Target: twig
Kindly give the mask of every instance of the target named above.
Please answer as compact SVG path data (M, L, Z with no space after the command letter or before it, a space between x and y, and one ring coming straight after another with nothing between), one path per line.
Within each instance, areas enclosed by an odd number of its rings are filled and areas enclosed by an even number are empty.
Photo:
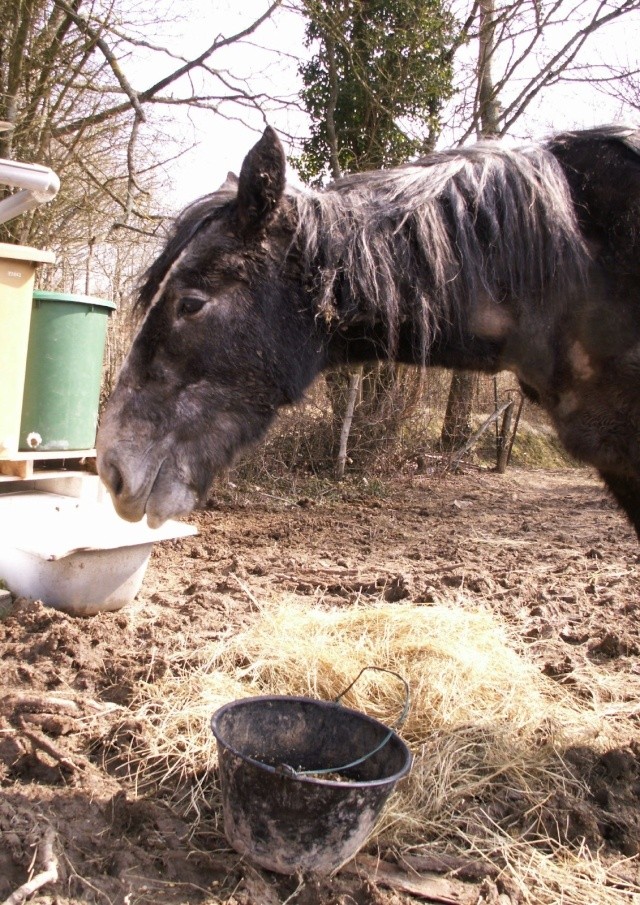
M477 900L477 889L466 886L461 881L449 880L424 874L408 873L400 868L374 857L359 853L355 860L342 868L343 872L363 874L373 883L432 902L444 905L469 905Z
M16 694L7 696L3 702L3 710L7 712L12 711L16 715L23 713L63 714L74 717L81 713L80 708L76 702L71 699L33 695Z
M498 419L508 406L512 405L511 400L498 408L489 416L481 426L469 439L464 445L451 456L449 464L451 468L457 466L466 453L470 451L482 435L492 423Z
M260 603L252 592L248 587L235 573L231 573L229 577L233 578L243 592L258 611L262 609Z
M20 719L20 732L36 747L43 751L63 766L75 772L80 767L75 763L40 733L27 727L23 719Z
M501 868L487 860L475 859L442 853L432 854L409 854L400 856L398 863L400 867L407 868L416 872L445 873L452 874L458 879L468 882L478 882L487 877L494 879L499 875Z
M261 490L255 489L253 492L265 497L281 502L291 506L295 506L298 504L295 500L277 495L272 494Z
M58 862L53 850L53 844L56 837L52 826L47 826L42 839L38 847L38 860L42 863L44 870L26 882L12 893L1 905L20 905L31 895L48 883L55 883L58 879Z

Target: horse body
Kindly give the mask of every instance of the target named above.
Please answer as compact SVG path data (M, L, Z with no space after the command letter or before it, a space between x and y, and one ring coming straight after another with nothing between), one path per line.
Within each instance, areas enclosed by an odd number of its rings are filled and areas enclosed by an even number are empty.
M148 272L138 302L146 314L104 414L98 438L98 467L122 516L136 520L146 512L152 525L187 511L204 498L216 472L229 464L239 450L263 436L279 407L296 401L321 370L338 364L378 359L494 372L507 368L517 374L527 394L546 409L568 451L596 467L640 534L640 135L629 129L613 128L559 136L547 145L511 151L493 143L436 154L402 168L347 177L318 193L286 189L284 153L271 128L245 158L239 179L232 177L215 193L195 203L181 215L162 254Z

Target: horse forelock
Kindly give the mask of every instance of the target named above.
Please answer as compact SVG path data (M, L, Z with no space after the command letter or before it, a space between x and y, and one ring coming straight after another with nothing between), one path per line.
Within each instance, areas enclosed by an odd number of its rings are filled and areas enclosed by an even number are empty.
M161 295L171 274L182 258L188 247L198 234L214 221L221 218L230 201L235 198L235 194L225 189L203 197L189 205L178 217L174 223L168 239L161 253L143 275L134 307L141 312L147 311Z
M401 321L410 317L417 327L424 356L443 325L463 324L474 299L487 296L499 304L560 305L583 284L589 255L577 224L566 179L558 162L550 152L541 146L518 150L489 142L470 148L436 153L416 163L391 170L357 174L335 182L321 192L296 194L298 234L310 274L315 271L319 310L328 320L341 321L338 286L347 285L352 304L350 316L385 319L392 350Z

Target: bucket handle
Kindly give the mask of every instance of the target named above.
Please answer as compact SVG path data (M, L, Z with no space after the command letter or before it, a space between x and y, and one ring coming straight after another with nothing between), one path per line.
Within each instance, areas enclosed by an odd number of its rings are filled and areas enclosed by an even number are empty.
M400 728L407 718L410 707L410 690L407 681L399 674L389 669L375 666L364 666L353 681L334 699L335 703L340 704L342 699L360 678L365 671L373 670L390 674L397 678L403 685L405 694L404 703L400 715L379 744L366 754L351 762L340 766L334 766L327 768L303 770L296 770L284 764L280 765L280 769L293 775L306 775L310 774L317 775L333 773L341 773L359 765L367 760L379 751L387 744L394 734L394 730Z
M410 707L410 692L408 682L398 673L389 669L376 666L365 666L360 671L353 681L334 699L336 703L340 704L343 698L359 680L365 671L369 670L383 672L392 675L400 681L404 687L405 694L403 708L398 718L392 726L392 729L401 728L405 721L408 715Z

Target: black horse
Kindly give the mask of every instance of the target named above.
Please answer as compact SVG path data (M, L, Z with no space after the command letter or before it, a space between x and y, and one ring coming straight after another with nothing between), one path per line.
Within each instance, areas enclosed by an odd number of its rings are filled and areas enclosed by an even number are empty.
M135 521L146 513L151 526L187 512L204 499L216 472L229 464L239 450L262 436L280 407L297 401L319 372L336 364L377 359L494 372L507 368L517 375L526 393L547 411L568 451L596 468L640 535L640 132L620 127L562 134L546 143L514 150L495 142L437 153L404 167L346 177L321 192L299 191L285 185L285 156L275 132L269 127L244 161L239 178L230 175L222 188L189 206L177 220L165 248L147 273L138 301L145 316L105 411L98 439L98 468L122 517Z

